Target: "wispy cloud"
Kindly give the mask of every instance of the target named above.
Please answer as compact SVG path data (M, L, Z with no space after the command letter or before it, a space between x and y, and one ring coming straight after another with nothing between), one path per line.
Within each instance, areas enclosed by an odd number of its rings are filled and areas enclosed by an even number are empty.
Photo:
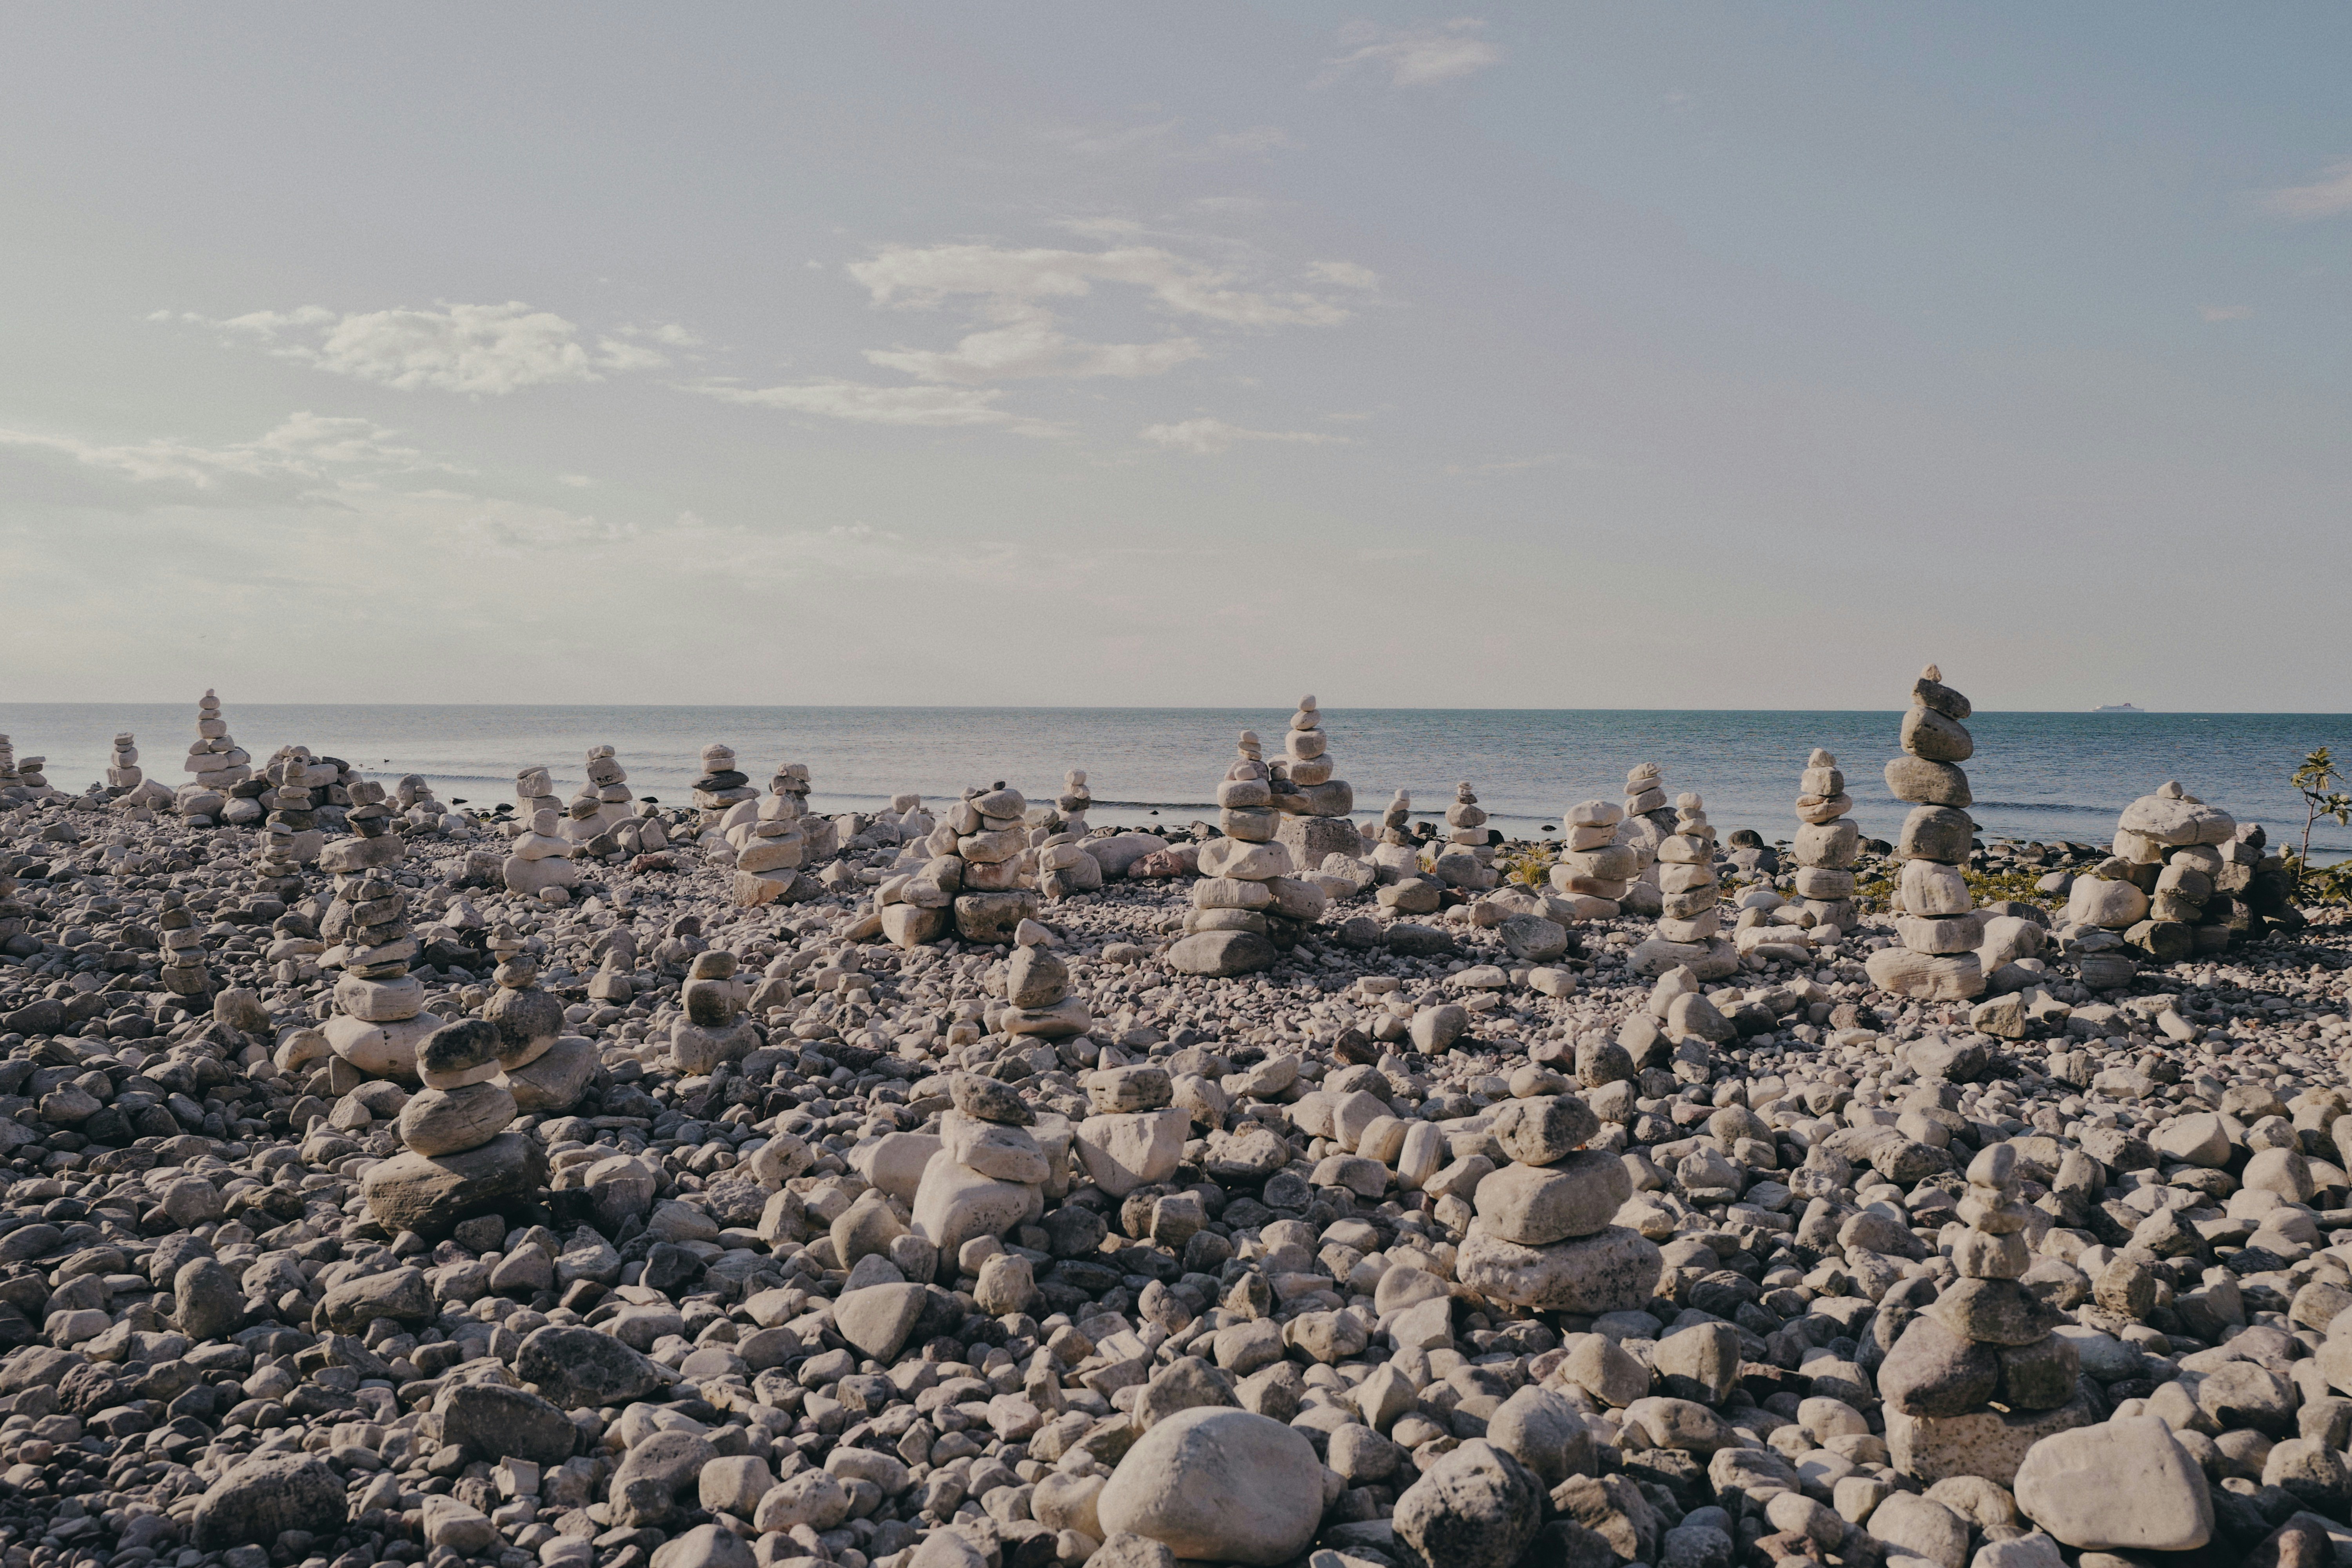
M1093 252L1038 247L1018 248L983 244L951 244L928 247L892 246L846 268L879 305L929 309L959 296L1020 304L1086 297L1098 282L1139 287L1162 309L1230 326L1331 325L1349 319L1347 308L1308 291L1241 289L1234 273L1152 247L1130 246Z
M2260 205L2273 215L2294 220L2307 221L2341 216L2352 210L2352 158L2329 163L2312 183L2258 192Z
M213 446L167 437L135 442L103 442L69 435L0 429L0 447L65 458L79 466L141 484L175 484L209 491L236 480L317 482L339 468L362 468L381 471L447 468L427 460L415 448L393 443L393 433L362 418L330 417L299 411L254 440Z
M1486 24L1476 18L1460 17L1432 26L1396 28L1363 19L1349 23L1339 32L1339 40L1345 52L1328 60L1318 80L1319 86L1361 71L1386 76L1390 85L1404 89L1461 79L1502 61L1503 50L1479 36Z
M758 388L716 384L689 384L687 390L728 402L860 423L918 427L998 427L1017 434L1039 437L1065 435L1063 427L995 406L1004 394L998 390L934 385L894 387L833 380Z
M2204 305L2198 308L2201 319L2208 322L2221 322L2249 319L2254 314L2253 308L2244 305L2230 305L2226 306Z
M1351 445L1352 437L1326 433L1270 431L1241 427L1213 417L1200 417L1181 422L1149 426L1140 432L1143 438L1167 448L1205 455L1225 451L1237 443L1264 442L1311 445Z
M287 311L259 311L217 320L187 313L155 312L150 320L173 320L212 327L275 355L355 379L404 390L434 389L474 395L503 395L530 386L600 381L606 374L662 368L671 361L656 344L683 346L697 340L681 326L625 327L584 342L581 327L561 316L518 301L481 305L444 302L433 310L394 309L347 314L311 305Z

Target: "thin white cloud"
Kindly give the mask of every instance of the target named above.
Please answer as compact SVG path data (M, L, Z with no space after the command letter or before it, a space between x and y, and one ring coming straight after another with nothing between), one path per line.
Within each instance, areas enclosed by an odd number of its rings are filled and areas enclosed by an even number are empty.
M2202 320L2208 322L2221 322L2250 319L2254 313L2252 307L2242 305L2218 306L2214 305L2199 306L2199 312Z
M1066 434L1060 426L1018 415L995 405L1003 394L998 390L934 385L891 387L835 380L761 388L750 388L717 384L694 384L685 388L722 401L867 424L925 427L997 427L1017 434L1045 437Z
M1371 269L1356 263L1342 261L1326 261L1313 264L1308 269L1311 275L1334 285L1365 290L1376 290L1380 286L1379 275Z
M1187 336L1148 343L1111 344L1084 342L1060 332L1050 311L1033 308L1021 310L1012 321L964 336L952 350L942 353L905 348L866 351L869 362L928 382L975 384L1005 379L1048 377L1086 378L1107 376L1127 378L1155 375L1206 353L1199 342Z
M362 418L328 417L299 411L254 440L211 447L171 437L137 442L99 442L74 436L0 429L0 447L50 454L138 484L175 483L207 491L235 480L320 480L333 468L362 466L384 471L447 467L426 461L415 448L393 444L392 432Z
M1350 445L1352 437L1316 432L1280 432L1241 427L1213 417L1200 417L1189 420L1147 426L1140 432L1142 437L1166 448L1204 455L1223 452L1237 443L1265 442L1312 445Z
M1016 248L983 244L951 244L928 247L891 246L846 269L877 304L929 309L958 296L1016 302L1086 297L1098 281L1139 287L1164 309L1234 326L1328 325L1346 321L1351 313L1343 307L1306 291L1271 292L1234 287L1235 275L1154 247L1129 246L1096 252L1036 247Z
M1368 21L1352 22L1340 29L1339 41L1346 52L1328 61L1318 84L1326 84L1363 70L1386 76L1391 85L1402 89L1462 79L1502 61L1500 47L1478 36L1486 24L1477 18L1459 17L1431 27L1396 28Z
M2274 189L2258 193L2260 205L2273 215L2298 221L2316 220L2352 213L2352 158L2329 163L2313 183Z
M431 310L398 309L341 314L320 306L305 306L290 311L258 311L217 321L189 314L178 319L207 325L259 345L274 355L354 379L404 390L428 388L475 395L502 395L529 386L600 381L604 374L656 369L669 363L667 357L639 340L637 329L625 329L587 344L576 324L555 313L513 301L490 306L445 302ZM664 342L685 329L667 326L642 334Z

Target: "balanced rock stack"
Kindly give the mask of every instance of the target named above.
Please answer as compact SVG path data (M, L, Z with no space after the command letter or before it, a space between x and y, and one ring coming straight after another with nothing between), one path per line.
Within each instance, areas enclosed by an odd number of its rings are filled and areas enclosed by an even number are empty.
M1042 1217L1046 1186L1054 1172L1066 1164L1071 1135L1068 1121L1056 1114L1041 1119L1009 1083L961 1071L949 1081L951 1108L941 1114L938 1149L922 1169L911 1205L911 1233L934 1247L942 1273L953 1266L965 1242L1001 1235Z
M333 898L319 928L322 939L339 945L325 956L340 961L341 974L332 993L339 1011L321 1030L331 1049L368 1077L416 1081L419 1047L445 1020L425 1010L424 985L407 971L420 946L407 923L407 896L388 873L400 856L394 854L374 864L336 869ZM331 845L322 861L340 861L348 844L401 846L402 840L390 833Z
M396 1127L406 1152L372 1166L361 1180L362 1195L372 1215L389 1232L414 1231L427 1240L447 1236L457 1221L474 1214L493 1213L545 1185L546 1158L536 1140L508 1130L519 1112L516 1098L504 1077L508 1057L520 1055L499 1025L488 1018L466 1018L443 1026L436 1019L414 1051L411 1071L401 1076L424 1086L400 1110Z
M1663 902L1655 868L1660 843L1675 830L1675 813L1663 788L1662 772L1656 764L1644 763L1629 771L1624 789L1623 814L1613 842L1633 850L1638 862L1619 901L1622 913L1648 918L1659 916Z
M1683 943L1704 943L1720 934L1719 884L1714 863L1717 841L1698 795L1687 791L1677 797L1675 830L1660 842L1657 851L1656 878L1663 907L1656 932L1662 940Z
M192 744L184 770L194 775L194 788L205 792L225 792L251 776L249 755L231 738L215 693L208 688L200 700L197 740ZM209 811L190 815L213 815Z
M544 898L551 891L567 889L577 885L580 871L572 857L577 846L561 835L558 813L551 808L536 812L528 830L513 840L509 854L500 866L501 879L509 891L527 897Z
M575 794L575 801L593 802L598 831L609 830L632 815L631 799L626 784L627 774L616 760L614 748L607 743L592 748L585 756L586 780Z
M2144 917L2125 928L2125 941L2160 964L2225 950L2233 932L2252 927L2252 905L2247 900L2263 860L2259 827L2242 836L2231 816L2187 794L2179 783L2168 781L2155 793L2134 802L2122 812L2114 839L2115 856L2126 864L2132 882L2150 896Z
M18 782L23 788L37 792L47 792L50 786L45 773L46 757L42 755L29 755L21 760L18 770Z
M297 835L290 829L272 825L265 828L259 838L255 858L262 878L261 890L289 903L301 895L301 863L297 847Z
M1274 792L1255 731L1244 730L1238 738L1236 755L1218 790L1222 836L1201 847L1185 936L1168 950L1168 962L1181 972L1211 976L1240 974L1268 967L1277 957L1265 911L1276 907L1276 880L1289 880L1293 867L1289 850L1275 839L1283 818L1272 806Z
M1860 852L1859 828L1847 818L1853 804L1833 754L1818 747L1810 753L1795 807L1801 825L1791 847L1795 861L1794 891L1817 925L1851 931L1858 919L1853 898L1855 882L1853 868Z
M126 792L137 789L145 777L138 763L138 754L133 733L119 732L114 738L106 776L107 784L110 789Z
M401 818L412 828L431 832L445 831L451 813L437 800L429 782L422 774L411 773L402 776L392 792L392 799Z
M20 783L20 776L16 760L12 742L7 735L0 733L0 789L15 786Z
M1897 889L1896 945L1879 950L1864 962L1872 982L1883 991L1926 1000L1963 1000L1981 994L1986 980L1979 954L1983 923L1962 870L1971 852L1975 825L1964 807L1972 800L1966 773L1957 765L1972 756L1974 742L1962 722L1973 711L1967 697L1941 683L1938 667L1928 665L1915 686L1900 735L1905 756L1890 760L1885 773L1891 794L1913 805L1903 825L1895 854L1901 866Z
M1595 798L1571 806L1564 816L1565 846L1549 874L1552 886L1561 896L1576 902L1580 919L1613 918L1644 864L1643 848L1619 839L1619 828L1627 816L1623 806Z
M1275 840L1287 847L1293 864L1303 869L1319 868L1328 854L1339 853L1355 859L1364 853L1361 837L1349 816L1355 805L1351 784L1333 777L1334 765L1314 696L1302 696L1286 733L1285 754L1269 764L1271 804L1280 816Z
M1509 1100L1496 1112L1489 1131L1513 1163L1478 1181L1454 1268L1458 1281L1487 1298L1534 1310L1589 1315L1644 1309L1664 1269L1661 1249L1636 1231L1612 1223L1618 1210L1632 1195L1631 1177L1618 1154L1582 1147L1600 1131L1601 1122L1580 1096L1565 1094ZM1463 1206L1457 1196L1439 1199L1439 1209Z
M1064 791L1055 802L1060 819L1060 831L1082 838L1091 830L1086 817L1094 800L1087 786L1087 775L1085 771L1073 769L1066 773Z
M1912 1317L1876 1372L1892 1466L1928 1484L1966 1474L2011 1486L2029 1447L2053 1433L2094 1423L2103 1415L2077 1393L2081 1357L2074 1342L2054 1335L2065 1316L2020 1281L2035 1257L2025 1232L2029 1217L2012 1145L1995 1142L1979 1152L1968 1167L1968 1188L1958 1206L1961 1224L1947 1226L1947 1242L1958 1278Z
M1066 1038L1086 1033L1094 1022L1086 998L1071 994L1069 971L1065 962L1045 945L1046 932L1034 921L1025 923L1015 932L1015 947L1005 970L1007 1007L995 1025L1003 1034L1055 1039Z
M806 837L803 830L807 778L804 765L782 763L771 781L769 790L746 815L740 806L730 811L726 840L736 855L732 900L740 907L754 907L780 900L793 893L806 853Z
M481 1009L481 1017L499 1030L497 1050L502 1083L519 1112L561 1114L578 1101L599 1064L594 1046L587 1038L562 1035L565 1011L562 1001L537 986L539 962L511 926L502 922L495 927L486 945L499 961L493 978L498 988Z
M196 925L194 915L185 906L184 894L176 889L168 889L161 895L157 925L162 952L161 981L168 993L185 999L207 996L215 987L207 964L202 931Z
M720 827L722 819L735 805L758 799L758 792L750 787L748 776L736 769L736 752L728 746L714 743L704 748L700 758L703 772L692 786L692 801L703 810L702 827L707 830Z
M672 1026L669 1047L671 1059L682 1073L708 1074L722 1062L740 1060L761 1046L761 1037L745 1012L750 999L750 986L737 976L738 955L724 950L708 949L694 955L680 995L685 1014Z
M1475 892L1489 891L1500 879L1493 868L1495 851L1488 842L1487 816L1481 808L1468 781L1458 782L1454 800L1447 808L1445 835L1432 858L1432 872L1447 886ZM1318 858L1308 868L1321 865Z
M1038 893L1023 883L1030 862L1025 797L1000 779L987 790L968 795L950 815L944 826L954 832L952 853L961 863L958 892L953 901L955 929L963 941L986 944L1009 943L1022 921L1034 917L1041 906Z

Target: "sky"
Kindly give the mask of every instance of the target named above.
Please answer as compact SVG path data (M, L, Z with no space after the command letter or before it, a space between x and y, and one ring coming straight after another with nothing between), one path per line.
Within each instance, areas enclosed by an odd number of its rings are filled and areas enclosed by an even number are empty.
M0 683L11 700L438 701L1265 706L1309 689L1341 707L1894 708L1929 660L1983 708L2338 711L2349 550L2352 11L2335 5L1534 5L1457 12L1398 5L261 5L19 8L0 62Z

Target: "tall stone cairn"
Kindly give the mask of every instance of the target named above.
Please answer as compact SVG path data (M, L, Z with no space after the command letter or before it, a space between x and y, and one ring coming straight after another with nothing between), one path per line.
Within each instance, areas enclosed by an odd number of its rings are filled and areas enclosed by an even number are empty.
M738 804L757 800L759 792L750 787L748 776L737 770L737 753L728 746L714 743L704 748L700 758L703 773L692 785L692 800L703 812L701 826L706 830L718 829L728 812Z
M138 752L133 733L125 731L114 736L106 778L109 788L120 791L130 791L138 788L144 780L143 771L138 766Z
M0 789L14 786L19 783L19 776L12 742L7 735L0 733Z
M1047 901L1057 901L1100 889L1104 881L1101 865L1082 845L1089 831L1086 815L1093 803L1085 771L1073 769L1066 773L1064 791L1055 800L1055 816L1035 845L1039 890Z
M1467 780L1457 784L1455 795L1445 813L1446 826L1443 839L1433 858L1432 870L1446 886L1476 892L1490 890L1500 879L1493 868L1496 852L1488 842L1487 814L1477 805L1477 798Z
M1656 934L1664 941L1684 943L1704 943L1717 937L1721 930L1719 882L1713 865L1717 840L1698 794L1686 792L1677 797L1674 831L1659 842L1656 873L1662 906Z
M1675 813L1663 786L1662 772L1656 764L1644 763L1629 770L1624 788L1623 813L1613 841L1634 851L1638 863L1619 901L1622 914L1656 919L1663 908L1655 868L1660 843L1675 830Z
M195 917L185 906L184 894L174 888L162 893L157 923L163 961L160 977L166 991L181 998L198 998L209 995L215 985L207 963L202 930L196 925Z
M1847 816L1854 805L1833 754L1817 747L1810 754L1794 809L1801 824L1791 847L1798 867L1793 876L1794 891L1817 927L1832 926L1850 931L1858 918L1853 900L1855 879L1853 868L1861 849L1859 829Z
M1964 1000L1981 994L1986 980L1979 954L1983 923L1962 870L1970 856L1975 828L1964 806L1971 800L1967 776L1958 765L1973 755L1973 741L1962 721L1973 711L1967 697L1942 683L1938 668L1929 664L1915 685L1900 735L1905 755L1889 761L1885 781L1896 798L1914 804L1900 831L1895 858L1900 862L1895 924L1899 945L1880 950L1865 961L1871 979L1883 991L1924 1000Z
M1202 847L1185 936L1169 949L1168 963L1181 972L1207 976L1234 975L1269 967L1277 956L1265 912L1275 906L1274 879L1290 876L1294 867L1288 848L1275 839L1284 819L1273 804L1272 773L1265 762L1257 733L1244 729L1237 739L1235 755L1217 790L1222 837Z
M741 808L731 809L726 837L736 856L732 899L739 907L756 907L791 897L795 892L807 855L805 797L808 792L807 770L803 764L780 763L766 793L743 820L735 821Z
M2077 1392L2081 1359L2074 1343L2053 1334L2065 1315L2020 1282L2035 1258L2025 1233L2028 1217L2013 1144L1987 1146L1970 1163L1959 1215L1966 1226L1949 1245L1957 1279L1936 1294L1932 1278L1905 1281L1882 1300L1873 1333L1897 1333L1876 1373L1893 1467L1929 1484L1958 1475L1979 1476L2005 1486L2012 1483L2028 1447L2053 1433L2091 1424L2101 1417ZM2126 1253L2116 1261L2127 1270L2155 1276Z
M1559 895L1577 903L1580 919L1607 919L1620 912L1621 903L1643 867L1643 851L1631 842L1621 842L1620 828L1628 816L1623 806L1596 798L1572 805L1563 816L1564 846L1549 876L1552 886Z
M1364 854L1361 836L1349 816L1354 802L1351 784L1333 777L1334 767L1315 696L1302 696L1286 731L1284 754L1267 764L1271 804L1280 818L1274 839L1287 847L1292 866L1302 871L1320 868L1327 855L1339 852L1355 859Z
M1042 907L1038 892L1025 884L1033 858L1028 855L1027 802L1020 791L999 780L987 790L966 795L945 823L955 830L954 854L962 863L960 888L952 905L955 929L963 941L989 944L1010 943L1022 920L1034 918Z

